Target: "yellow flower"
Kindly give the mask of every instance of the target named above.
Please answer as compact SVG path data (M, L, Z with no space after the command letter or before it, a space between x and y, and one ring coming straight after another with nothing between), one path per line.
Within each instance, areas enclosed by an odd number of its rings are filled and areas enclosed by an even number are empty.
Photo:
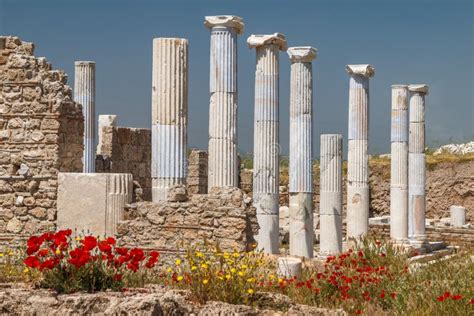
M230 273L235 273L236 271L235 267L234 269L233 267L230 271L232 272Z
M247 269L247 265L243 264L242 267L242 269Z
M27 274L29 271L28 267L27 269L26 267L23 271L24 274Z
M220 276L217 276L219 280L224 280L224 278Z
M228 254L230 253L225 252L224 254L224 258L228 259L230 255Z
M78 235L75 239L76 241L80 241L81 239L80 235L79 237Z
M240 276L244 276L244 272L243 271L239 271L238 274Z
M201 282L205 285L208 284L208 280L206 279L205 279Z
M61 254L61 250L58 248L57 250L56 248L55 254L57 255Z
M199 257L203 257L203 253L200 252L196 252L196 256Z
M208 267L209 266L205 263L201 264L201 266L203 269L207 269Z
M168 273L171 273L172 272L172 268L170 266L167 270Z
M192 266L191 269L193 271L194 271L198 268L196 266Z
M181 260L180 259L176 259L175 262L175 264L179 266L181 264Z
M282 278L279 278L278 281L280 283L284 281Z
M254 290L252 289L248 289L247 291L248 295L249 293L250 295L254 293Z
M231 276L232 275L228 274L225 276L228 281L231 277Z
M10 251L8 254L8 255L13 256L14 254L14 252Z
M247 281L248 283L252 283L255 282L255 278L251 277L253 278L248 278Z
M183 280L183 276L178 276L177 279L178 282Z
M270 280L272 280L276 277L272 274L270 274L269 277Z
M227 259L227 264L231 265L235 262L234 261L229 259L228 261Z
M240 256L239 253L235 252L233 254L234 258L238 258Z
M0 253L0 257L3 257L5 255L2 253Z

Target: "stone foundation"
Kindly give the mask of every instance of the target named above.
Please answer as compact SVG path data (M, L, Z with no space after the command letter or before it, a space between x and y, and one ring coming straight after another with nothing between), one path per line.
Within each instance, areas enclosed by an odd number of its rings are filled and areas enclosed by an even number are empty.
M221 189L215 188L207 195L194 194L187 201L185 195L175 195L174 201L160 203L142 202L131 205L125 212L125 220L118 224L118 237L124 246L138 246L163 252L175 252L185 250L188 246L201 245L205 242L217 243L221 249L231 251L235 249L241 251L252 249L255 242L254 235L259 231L254 209L251 205L251 199L240 190L236 188L227 188Z
M55 230L56 224L57 175L59 171L68 172L82 172L82 166L84 121L81 106L72 100L72 90L67 84L67 75L61 70L52 70L51 64L43 57L38 58L33 55L34 47L32 43L22 42L18 37L0 37L0 244L5 243L12 245L15 241L46 231Z
M103 126L99 131L99 137L101 141L97 149L96 162L96 172L111 173L132 173L134 181L138 184L134 194L135 200L142 200L151 201L151 131L147 129L107 126Z

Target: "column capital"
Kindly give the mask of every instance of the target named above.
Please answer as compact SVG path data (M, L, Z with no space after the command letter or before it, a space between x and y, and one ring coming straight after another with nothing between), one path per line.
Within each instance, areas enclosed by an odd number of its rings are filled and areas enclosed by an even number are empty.
M86 65L95 65L95 61L75 61L75 66Z
M392 90L393 89L398 88L403 88L408 89L408 85L404 84L395 84L391 85Z
M409 91L412 92L417 93L423 95L428 95L429 91L429 86L425 84L413 84L408 86Z
M287 47L287 44L286 39L284 35L280 33L272 33L274 34L261 35L257 35L253 34L247 39L247 43L250 49L251 48L255 48L266 45L270 45L273 44L278 45L280 50L286 51Z
M299 47L290 47L287 49L287 53L289 56L291 62L310 62L317 57L317 49L313 47L309 46L301 46Z
M368 78L372 77L375 73L375 69L372 65L368 64L353 64L351 65L346 65L346 71L351 75L361 75Z
M204 26L211 29L214 27L220 27L218 26L234 28L236 29L238 34L242 35L244 31L244 26L243 19L240 17L232 15L220 15L216 16L205 16Z

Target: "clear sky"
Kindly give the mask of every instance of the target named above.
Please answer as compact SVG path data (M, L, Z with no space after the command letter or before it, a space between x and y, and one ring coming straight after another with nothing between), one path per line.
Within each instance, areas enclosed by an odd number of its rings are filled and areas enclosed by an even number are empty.
M434 146L450 142L462 142L474 139L474 75L473 38L474 1L466 0L334 0L330 1L228 0L174 0L170 1L120 0L0 0L0 35L19 35L23 40L36 42L36 56L46 56L56 69L64 69L69 75L69 84L73 86L73 65L75 60L94 60L97 64L97 114L118 114L120 126L151 127L151 73L152 39L156 37L181 37L189 39L189 146L207 149L209 94L209 32L203 25L204 15L231 14L241 16L245 23L245 33L239 39L239 147L241 152L251 152L253 148L253 110L255 51L247 48L246 40L249 35L279 32L286 35L289 46L315 46L318 50L318 57L314 62L314 154L319 154L319 134L324 133L340 133L347 139L348 88L349 78L344 69L345 64L358 63L370 63L377 69L370 83L370 154L390 152L390 109L391 84L427 83L430 87L426 110L427 145ZM285 154L288 147L289 104L289 59L283 51L280 56L280 141Z

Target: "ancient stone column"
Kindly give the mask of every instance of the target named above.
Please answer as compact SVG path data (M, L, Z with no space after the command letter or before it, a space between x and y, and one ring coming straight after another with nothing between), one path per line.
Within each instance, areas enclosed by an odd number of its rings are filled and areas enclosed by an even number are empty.
M76 61L75 64L74 101L82 105L84 118L84 143L83 166L83 173L95 173L95 148L94 144L95 138L95 62L91 61Z
M254 125L253 199L257 214L257 218L260 228L256 238L259 248L267 253L279 253L279 155L280 151L279 138L279 50L286 50L286 40L283 34L275 33L270 35L251 35L247 41L249 47L256 48L255 102Z
M342 252L342 135L338 134L323 134L321 138L320 163L320 255L334 255Z
M244 23L240 17L228 15L223 16L206 16L204 24L211 32L210 55L210 96L209 129L208 176L208 188L217 187L238 187L237 131L237 108L238 104L237 87L237 36L243 34Z
M312 258L313 254L314 231L313 222L313 207L312 198L313 194L312 171L312 82L312 61L316 56L316 49L312 47L291 47L287 50L291 63L290 88L290 125L289 178L289 191L290 221L289 235L290 255Z
M409 199L409 218L408 233L410 242L417 245L422 244L426 241L425 228L425 175L426 171L425 162L425 97L428 93L428 86L423 84L411 85L408 88L410 93L409 108L409 155L408 159Z
M466 223L466 211L465 207L454 205L450 207L450 222L451 226L456 227L462 227L467 224Z
M365 64L363 65L347 65L346 70L350 76L349 98L348 135L348 171L347 176L348 180L347 193L347 238L359 238L366 235L368 231L369 205L369 187L368 182L369 178L368 161L369 94L369 78L374 75L374 68L370 65Z
M169 189L177 185L185 184L187 168L186 154L187 146L187 120L188 98L188 40L179 38L154 38L153 43L152 105L152 161L151 165L152 179L152 198L153 202L167 200Z
M408 118L408 85L392 85L392 92L391 127L391 175L390 198L390 235L391 239L397 242L402 243L408 241Z

